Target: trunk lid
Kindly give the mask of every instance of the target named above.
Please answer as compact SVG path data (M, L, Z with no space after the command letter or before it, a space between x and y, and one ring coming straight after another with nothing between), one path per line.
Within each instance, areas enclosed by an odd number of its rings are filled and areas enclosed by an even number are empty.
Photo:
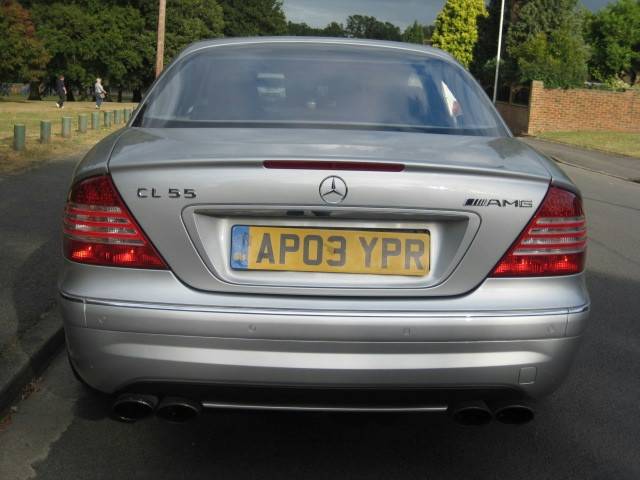
M515 139L371 131L257 128L247 129L219 128L215 129L129 129L120 137L109 162L110 173L126 204L176 275L189 286L210 291L321 295L458 295L478 286L509 247L532 216L547 190L551 176L535 152ZM231 268L231 231L237 225L327 229L427 231L430 235L430 272L425 276L414 276L275 271L241 271ZM268 169L263 166L265 160L343 161L403 164L405 170L394 172ZM339 176L348 186L348 195L337 205L327 204L319 194L319 184L330 175Z

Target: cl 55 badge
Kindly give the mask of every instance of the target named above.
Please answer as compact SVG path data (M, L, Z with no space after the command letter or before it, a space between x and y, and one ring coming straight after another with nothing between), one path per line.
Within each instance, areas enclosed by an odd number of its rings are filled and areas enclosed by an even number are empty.
M180 198L191 199L196 197L196 193L194 189L190 189L168 188L166 193L159 191L161 190L154 187L150 188L141 187L137 189L137 196L140 198L163 198L163 197L176 199Z

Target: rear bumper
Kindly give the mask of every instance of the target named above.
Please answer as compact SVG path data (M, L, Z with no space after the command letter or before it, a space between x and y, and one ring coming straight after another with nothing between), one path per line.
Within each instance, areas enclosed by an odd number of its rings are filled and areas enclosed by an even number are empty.
M143 382L345 388L506 388L533 397L545 395L557 387L567 373L579 342L579 336L588 314L588 306L564 310L515 312L450 313L292 310L260 308L181 307L164 304L145 304L86 299L65 295L60 299L71 360L85 381L99 390L112 393Z

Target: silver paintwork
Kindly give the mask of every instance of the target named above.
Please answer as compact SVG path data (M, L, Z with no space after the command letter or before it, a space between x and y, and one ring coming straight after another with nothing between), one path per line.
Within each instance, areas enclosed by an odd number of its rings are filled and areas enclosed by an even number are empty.
M487 278L487 274L529 221L551 184L575 190L569 179L549 160L512 137L489 138L390 132L223 128L219 129L144 129L128 127L99 142L76 168L75 181L97 174L110 173L125 202L172 269L167 271L96 267L65 261L60 281L60 301L71 360L85 380L98 389L112 393L140 380L288 386L510 387L535 397L551 392L567 373L589 315L589 299L583 274L551 278ZM428 229L432 236L432 270L426 278L414 278L280 272L233 272L228 266L229 229L236 223L268 225L410 228ZM404 172L346 172L269 170L262 167L263 159L377 161L404 163ZM196 44L183 52L177 61L202 49L257 42L314 42L373 46L424 53L453 61L445 53L426 47L384 42L338 39L227 39ZM348 185L349 193L339 205L327 205L319 195L318 185L334 172ZM535 208L497 209L463 206L469 197L531 199ZM196 189L196 199L140 199L135 192L141 187ZM232 408L264 408L260 405L221 405L212 398L204 406Z

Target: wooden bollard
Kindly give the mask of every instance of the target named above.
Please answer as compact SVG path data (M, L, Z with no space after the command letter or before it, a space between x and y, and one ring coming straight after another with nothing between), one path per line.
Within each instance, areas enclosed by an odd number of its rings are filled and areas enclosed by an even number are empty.
M99 112L92 112L91 117L91 128L95 130L100 128L100 123Z
M123 111L124 117L124 121L127 122L129 121L131 115L131 111L128 109L124 109Z
M114 124L119 125L121 122L122 124L122 111L120 110L116 110L114 113L115 117L114 120Z
M61 127L61 133L62 137L67 138L71 136L71 124L72 118L70 117L62 117Z
M51 133L51 121L41 121L40 124L40 142L41 144L45 144L50 143Z
M78 131L81 133L85 133L87 132L88 122L88 118L87 114L80 114L78 117Z
M104 111L103 114L103 125L105 128L109 128L111 125L111 117L110 112L106 111Z
M13 150L20 151L25 148L25 144L26 128L24 124L15 124L14 127Z

